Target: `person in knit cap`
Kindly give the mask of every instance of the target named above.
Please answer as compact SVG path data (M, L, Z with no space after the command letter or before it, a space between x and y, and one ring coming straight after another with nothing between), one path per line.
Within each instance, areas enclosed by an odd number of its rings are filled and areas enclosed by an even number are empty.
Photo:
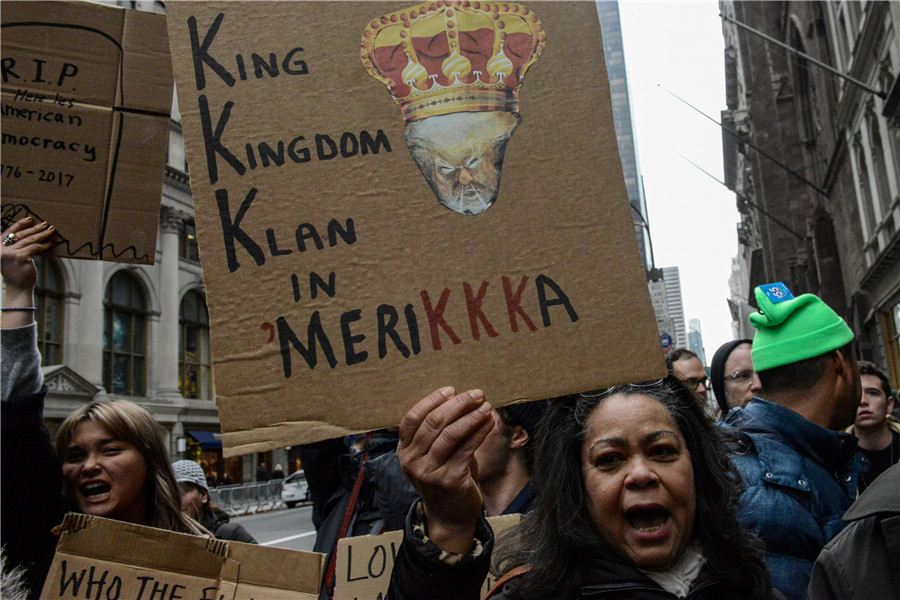
M714 354L710 368L710 382L719 408L720 418L724 419L732 408L745 406L754 395L758 394L761 389L761 382L753 367L751 354L752 340L748 339L740 339L727 342L720 347Z
M172 463L172 469L181 492L181 503L182 511L188 516L197 521L218 539L257 544L256 540L240 524L230 523L230 518L226 513L211 503L205 474L202 467L196 462L189 460L180 460Z
M841 431L853 423L860 397L860 374L851 344L854 335L843 319L815 295L806 294L796 297L781 282L756 287L755 294L759 311L748 318L758 331L752 343L752 362L762 384L761 398L753 397L744 408L732 409L724 424L736 431L739 446L733 457L745 485L738 511L742 524L766 543L766 559L774 586L790 600L805 600L814 561L824 546L845 527L841 518L855 498L858 477L862 464L855 437Z
M539 421L546 409L548 401L544 400L506 406L495 409L495 423L487 438L475 452L478 468L477 482L482 492L485 512L488 516L530 512L536 499L537 490L531 478L534 442Z

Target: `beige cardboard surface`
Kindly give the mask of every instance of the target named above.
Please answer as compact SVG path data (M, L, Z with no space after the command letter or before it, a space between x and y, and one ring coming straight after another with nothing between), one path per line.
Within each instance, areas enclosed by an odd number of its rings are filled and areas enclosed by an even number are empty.
M217 600L218 579L226 559L227 543L84 515L68 514L65 519L57 550L41 595L42 600L65 598L129 598L134 600L173 599Z
M394 562L403 539L403 531L392 531L379 535L351 537L339 540L335 570L335 600L382 600L386 595ZM495 539L502 542L501 533L519 522L521 515L516 514L487 518L495 534ZM493 574L488 574L482 589L482 596L487 592L496 580ZM495 540L495 551L498 544Z
M393 14L416 5L396 2L168 2L169 36L187 149L210 318L218 407L227 456L395 425L410 406L438 387L482 388L495 406L662 376L665 371L621 172L595 5L589 2L498 3L496 9L540 18L518 28L512 20L504 31L533 36L542 53L531 63L516 97L521 121L502 153L502 181L494 203L476 215L460 214L440 192L439 176L418 167L404 136L432 122L445 125L430 141L447 142L465 130L438 116L403 123L421 103L400 110L388 88L362 62L364 32L409 17ZM496 27L485 50L499 70L516 48ZM495 164L486 152L443 168L459 179ZM485 13L458 18L490 20L495 3L471 3ZM435 2L436 9L460 10L457 4ZM379 37L372 53L384 52Z
M2 24L2 136L2 228L28 215L55 225L58 235L52 254L67 257L153 264L173 88L165 16L84 2L5 2L0 17Z
M55 557L42 592L42 600L65 598L95 598L145 600L249 600L254 598L272 600L315 600L325 555L213 539L177 533L101 518L69 513L65 518Z
M324 554L305 552L234 542L229 542L228 555L239 567L237 576L223 575L223 584L227 581L235 584L233 600L251 600L255 599L278 600L316 600L318 596L318 589L325 558Z

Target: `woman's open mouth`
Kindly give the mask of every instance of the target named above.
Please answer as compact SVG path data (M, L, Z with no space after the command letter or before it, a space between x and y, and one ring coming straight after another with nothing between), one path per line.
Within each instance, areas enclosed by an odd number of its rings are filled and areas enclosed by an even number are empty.
M661 508L640 508L627 511L625 516L628 523L633 529L642 534L652 534L657 533L665 528L670 516L669 511Z
M90 483L81 487L81 494L87 502L99 502L107 499L111 491L111 485L104 483L98 482L96 483Z

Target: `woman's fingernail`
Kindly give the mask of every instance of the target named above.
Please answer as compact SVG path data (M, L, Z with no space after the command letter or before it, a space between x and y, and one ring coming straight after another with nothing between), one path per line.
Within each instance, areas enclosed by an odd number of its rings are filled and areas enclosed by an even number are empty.
M49 226L48 231L52 231L55 230L55 226L51 226L53 225Z
M48 224L47 222L42 222L40 225L40 227L45 228L49 225Z
M483 413L487 413L491 411L492 410L492 406L489 402L485 401L479 406L478 411L482 412Z
M25 222L29 222L33 220L34 219L30 216L29 216L25 218L24 219Z

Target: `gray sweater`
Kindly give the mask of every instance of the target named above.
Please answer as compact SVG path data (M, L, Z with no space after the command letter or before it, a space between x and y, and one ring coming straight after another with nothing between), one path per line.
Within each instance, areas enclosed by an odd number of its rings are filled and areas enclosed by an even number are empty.
M2 403L20 401L38 392L43 384L43 375L40 368L40 356L37 345L37 326L35 322L24 327L0 330L0 384L2 384Z

